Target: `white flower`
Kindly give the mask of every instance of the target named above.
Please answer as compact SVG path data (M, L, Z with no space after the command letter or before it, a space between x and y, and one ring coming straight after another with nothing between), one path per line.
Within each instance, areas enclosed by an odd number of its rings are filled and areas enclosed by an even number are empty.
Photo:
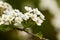
M0 7L3 7L4 2L2 1L0 1Z
M4 22L5 25L9 25L9 22Z
M8 14L13 12L13 9L7 9L3 11L4 14Z
M37 15L36 14L32 14L34 15L31 15L31 19L34 21L38 20L37 19Z
M22 12L21 12L17 14L18 16L22 18L23 16Z
M0 2L0 10L2 10L2 13L6 13L9 12L13 9L11 5L5 2L1 1Z
M31 17L31 13L30 12L26 12L25 14L26 16Z
M40 18L43 20L45 20L45 16L41 13L40 14Z
M25 14L24 16L23 14L22 19L27 21L29 19L28 16L27 18Z
M36 8L37 9L33 9L33 12L38 15L40 15L40 17L42 20L46 20L43 18L45 18L43 14Z
M16 17L15 20L15 22L20 23L23 21L21 17Z
M18 23L14 23L14 26L20 26L20 24Z
M23 29L24 28L22 24L18 23L14 23L14 26L18 26L16 27L19 28Z
M2 16L2 20L4 21L8 21L8 16L4 14Z
M5 2L4 5L4 7L8 9L12 9L12 6L9 4Z
M23 13L16 9L13 11L16 13L16 17L21 17L22 18L23 17Z
M12 9L12 6L9 4L5 2L1 2L3 3L1 5L8 9Z
M38 16L36 21L35 21L38 26L39 26L43 23L43 19L42 21Z
M31 16L30 12L26 12L25 14L24 12L24 16L27 18L25 19L29 19Z
M29 12L32 12L32 8L27 6L25 6L25 10Z
M19 13L21 12L17 9L13 10L17 13Z
M13 16L11 17L16 17L17 15L17 13L13 10L11 11L7 14Z
M33 12L38 15L40 15L40 11L36 8L32 10L34 11Z
M8 9L12 9L12 6L11 5L7 3L2 1L0 5L2 5L0 7Z
M13 21L14 17L10 15L8 15L8 20L9 22Z
M0 5L3 4L3 1L0 1Z
M24 14L22 18L25 20L28 20L30 17L31 19L31 17L33 14L29 12L28 12L24 13Z
M3 22L2 18L0 18L0 25L4 24L4 20Z
M18 17L22 17L23 15L23 13L16 9L14 11Z

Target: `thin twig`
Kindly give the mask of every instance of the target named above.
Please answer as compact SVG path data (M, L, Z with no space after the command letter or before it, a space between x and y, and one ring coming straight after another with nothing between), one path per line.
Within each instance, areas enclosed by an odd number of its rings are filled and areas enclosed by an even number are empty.
M23 31L35 37L39 38L41 40L47 40L43 38L44 39L41 39L35 34L27 32L27 31L24 30L26 29L17 28L13 28L20 31Z

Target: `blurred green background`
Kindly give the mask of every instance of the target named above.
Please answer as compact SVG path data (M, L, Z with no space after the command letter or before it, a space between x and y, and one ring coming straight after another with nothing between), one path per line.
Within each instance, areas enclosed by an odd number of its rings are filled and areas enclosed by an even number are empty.
M39 9L43 14L44 16L45 14L45 19L46 19L42 25L41 27L36 26L36 25L33 27L32 28L33 33L36 33L41 31L43 35L43 37L48 38L50 40L57 40L56 37L56 33L53 26L52 25L50 21L50 20L52 17L52 16L49 12L48 10L43 10ZM24 12L24 6L29 6L33 8L39 8L39 5L38 5L40 1L41 0L6 0L6 2L7 2L12 5L12 6L14 9L18 9L23 12ZM11 37L11 36L10 32L4 32L0 31L0 40L12 40ZM57 0L58 6L60 4L60 0ZM15 32L10 31L12 32L13 35ZM17 39L15 39L15 40L19 40ZM18 38L17 35L16 37ZM16 32L16 34L17 34L17 33ZM14 40L14 39L13 39L13 40Z

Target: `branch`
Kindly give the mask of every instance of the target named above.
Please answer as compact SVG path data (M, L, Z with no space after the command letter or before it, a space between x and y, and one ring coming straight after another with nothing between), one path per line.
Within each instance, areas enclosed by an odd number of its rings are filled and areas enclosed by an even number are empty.
M40 39L41 40L47 40L45 38L41 39L35 34L27 32L27 31L24 30L26 29L17 28L13 28L20 31L23 31L31 35Z
M20 31L23 31L31 35L36 37L36 35L32 33L30 33L26 31L24 30L26 29L17 28L13 28Z

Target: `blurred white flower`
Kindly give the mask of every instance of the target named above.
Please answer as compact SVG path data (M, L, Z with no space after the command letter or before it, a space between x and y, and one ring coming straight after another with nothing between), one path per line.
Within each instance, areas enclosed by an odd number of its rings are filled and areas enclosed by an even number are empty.
M2 10L4 14L5 13L6 13L12 10L13 9L11 5L5 2L1 1L0 2L0 10Z
M24 12L24 16L26 17L26 20L30 18L31 16L30 12L26 12L25 14Z
M14 23L14 26L19 26L21 24L17 23Z
M28 18L25 14L24 16L23 14L22 19L27 21L29 18L29 16Z
M40 11L36 8L32 10L34 11L33 12L38 15L40 15Z
M9 25L9 22L4 22L5 25Z
M35 21L38 26L41 26L42 22L43 24L43 20L41 20L38 16L36 21Z
M0 1L0 5L3 4L3 1Z
M21 12L17 9L13 10L17 13L19 13Z
M4 20L3 22L2 18L0 18L0 25L4 24Z
M4 14L2 16L2 20L4 21L8 21L8 16Z
M8 15L8 20L9 22L13 21L14 17L10 15Z
M44 18L46 17L36 8L37 9L33 9L33 12L38 15L39 15L42 20L46 20Z
M13 11L16 13L14 13L16 16L17 18L17 16L22 18L23 17L23 13L16 9Z
M40 14L40 18L43 20L45 20L45 16L41 13Z
M29 12L32 12L33 11L31 7L25 6L25 10Z
M23 21L21 17L16 17L15 20L15 22L20 23Z
M10 10L11 8L12 10L12 6L9 4L5 2L3 5L5 8Z
M13 16L11 17L16 17L17 15L17 13L13 10L8 13L6 14Z
M18 26L16 27L23 29L25 27L20 23L14 23L14 26Z
M31 15L31 19L34 21L38 20L37 19L37 15L36 14L32 14L34 15Z

